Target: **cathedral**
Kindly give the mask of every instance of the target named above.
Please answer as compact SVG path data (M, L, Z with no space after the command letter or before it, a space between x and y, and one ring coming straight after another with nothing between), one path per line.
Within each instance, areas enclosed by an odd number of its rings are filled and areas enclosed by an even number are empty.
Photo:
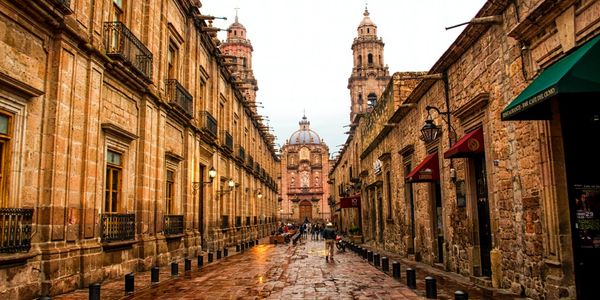
M329 148L314 130L310 130L310 123L305 115L299 123L300 129L295 131L281 148L281 198L280 217L285 221L327 221L331 220L330 208L327 202L329 195L329 186L327 182L327 176L329 172Z

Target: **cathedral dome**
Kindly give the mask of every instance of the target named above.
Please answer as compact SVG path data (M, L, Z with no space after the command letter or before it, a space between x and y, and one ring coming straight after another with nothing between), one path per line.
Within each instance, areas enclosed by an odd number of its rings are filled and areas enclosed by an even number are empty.
M321 144L321 140L318 134L314 131L310 129L310 123L304 115L302 119L299 123L300 129L294 132L289 139L289 143L293 145L306 144Z

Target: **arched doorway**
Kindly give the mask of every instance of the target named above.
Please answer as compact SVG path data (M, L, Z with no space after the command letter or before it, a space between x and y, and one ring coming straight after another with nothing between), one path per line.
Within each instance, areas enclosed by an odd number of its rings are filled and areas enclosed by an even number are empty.
M304 221L306 219L311 220L312 218L312 206L311 202L307 200L303 200L299 205L299 219L300 221Z

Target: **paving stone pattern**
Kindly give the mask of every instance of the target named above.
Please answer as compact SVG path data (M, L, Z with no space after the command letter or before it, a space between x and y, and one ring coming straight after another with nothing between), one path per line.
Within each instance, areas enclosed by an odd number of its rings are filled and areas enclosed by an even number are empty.
M231 256L205 266L199 271L194 260L191 272L183 273L183 263L179 264L180 277L171 278L169 267L161 267L160 284L150 285L150 272L143 272L135 274L136 290L133 295L124 295L124 278L102 284L101 299L258 299L424 299L403 284L370 265L352 252L336 253L333 262L326 262L324 241L301 241L297 246L260 244L240 254L230 251ZM66 300L87 299L89 290L85 289L52 298Z

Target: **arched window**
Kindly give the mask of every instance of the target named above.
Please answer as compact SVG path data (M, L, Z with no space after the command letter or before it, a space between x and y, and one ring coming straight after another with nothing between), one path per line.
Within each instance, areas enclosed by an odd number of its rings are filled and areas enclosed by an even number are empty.
M373 56L370 52L368 55L368 64L373 64Z
M237 36L237 31L234 31L234 35Z
M377 97L375 93L370 93L368 96L368 105L369 107L373 107L375 106L377 101Z
M370 29L368 27L367 29L367 33L370 33Z
M362 55L359 55L358 58L358 64L359 66L362 65Z
M357 104L358 102L359 106L362 106L363 102L362 94L359 94L358 97Z

